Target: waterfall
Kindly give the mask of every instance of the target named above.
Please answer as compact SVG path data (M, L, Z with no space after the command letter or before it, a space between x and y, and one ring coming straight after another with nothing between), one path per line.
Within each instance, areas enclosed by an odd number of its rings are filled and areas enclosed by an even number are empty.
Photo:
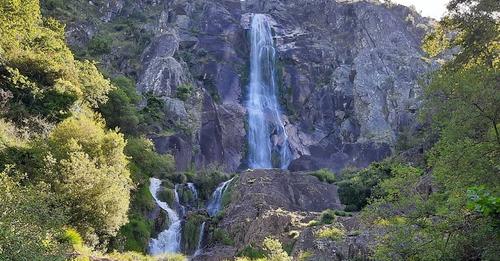
M160 233L156 239L151 239L149 246L149 250L150 254L155 255L159 255L165 253L174 253L180 251L181 229L181 221L176 211L169 207L167 203L159 200L157 196L158 191L161 187L161 180L154 178L150 178L150 192L158 206L167 212L169 218L170 224L168 228ZM176 196L176 203L180 205L178 199L177 192L175 192Z
M196 252L195 250L194 256L201 254L202 250L201 245L202 247L203 235L204 237L205 223L207 222L203 222L200 227L200 232L197 244Z
M230 183L234 178L231 178L231 179L224 182L220 184L212 194L211 198L208 205L207 206L207 211L210 217L214 216L221 210L222 198L225 191Z
M189 189L192 193L194 202L196 202L198 199L198 193L196 188L194 184L190 182L188 183L187 184L187 185Z
M181 216L184 217L186 212L186 207L184 206L180 203L180 199L178 193L178 189L181 184L176 184L174 187L174 198L176 206L180 211Z
M251 23L251 45L250 64L251 62L250 74L249 95L247 103L249 132L248 133L249 155L249 167L257 169L268 168L272 168L276 158L279 156L279 164L275 163L274 165L283 169L287 168L291 161L291 152L289 147L287 134L281 116L281 112L276 95L277 91L275 62L276 58L276 53L272 36L271 28L266 16L262 14L254 14Z

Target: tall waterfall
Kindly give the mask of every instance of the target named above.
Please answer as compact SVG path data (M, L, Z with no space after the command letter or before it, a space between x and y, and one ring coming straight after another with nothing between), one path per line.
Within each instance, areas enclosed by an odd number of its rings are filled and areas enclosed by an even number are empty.
M169 218L170 224L168 228L160 233L156 239L151 239L149 246L149 250L150 254L155 255L159 255L165 253L174 253L180 251L181 229L181 221L178 215L175 210L170 207L166 202L159 200L157 196L158 192L161 187L161 180L154 178L150 178L150 191L154 199L158 206L167 212ZM178 201L178 197L176 194L176 203L180 205Z
M248 133L249 155L249 167L257 169L279 167L283 169L287 168L291 161L291 152L289 147L287 134L281 116L281 112L276 95L277 91L275 64L276 60L276 53L272 36L271 28L265 15L261 14L255 14L252 19L251 28L251 50L250 61L251 65L249 91L249 95L247 103L249 132Z

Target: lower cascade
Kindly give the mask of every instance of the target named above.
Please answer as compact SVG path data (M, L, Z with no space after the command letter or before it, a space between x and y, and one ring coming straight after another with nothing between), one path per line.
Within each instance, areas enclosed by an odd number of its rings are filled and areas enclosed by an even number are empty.
M205 226L206 222L203 222L200 227L200 231L197 244L197 247L195 251L194 256L198 256L202 251L202 245L204 234Z
M214 216L221 210L222 206L222 198L224 193L228 186L234 178L232 178L220 184L212 194L211 198L208 205L207 206L207 211L210 217Z
M249 157L248 159L249 167L256 169L266 169L276 167L287 169L292 159L291 153L288 142L288 138L281 115L281 111L276 95L277 91L276 74L276 53L273 40L271 28L267 17L262 14L254 14L251 23L251 30L250 79L248 100L246 105L248 112L248 124L249 128L248 133Z
M165 230L160 233L156 239L151 239L149 246L149 250L150 254L155 255L159 255L165 253L175 253L180 251L181 229L181 221L177 212L173 209L165 202L159 200L157 196L158 192L161 187L161 180L154 178L150 178L150 192L158 206L167 212L170 223L169 227ZM178 203L178 197L176 192L176 203Z

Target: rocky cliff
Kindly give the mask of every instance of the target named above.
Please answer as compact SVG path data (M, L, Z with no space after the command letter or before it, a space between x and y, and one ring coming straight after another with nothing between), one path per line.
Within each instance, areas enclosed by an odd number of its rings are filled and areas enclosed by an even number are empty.
M356 217L344 216L345 212L339 210L343 208L337 196L337 189L335 185L321 182L315 177L306 173L292 173L280 170L254 170L241 173L231 184L229 189L225 192L230 200L218 218L213 219L209 226L205 247L200 255L195 257L195 260L229 260L246 249L253 248L258 249L265 238L271 236L280 240L284 247L296 261L300 256L308 252L308 257L303 260L343 260L356 258L360 260L367 259L370 235L368 231L361 232ZM334 240L320 235L320 231L334 227L339 229L341 235ZM216 240L213 235L215 230L225 231L231 242L221 242Z
M158 94L165 102L166 121L172 128L167 131L159 127L150 134L159 151L173 153L179 171L194 166L220 165L229 171L246 168L246 112L244 107L249 67L248 27L252 13L265 13L272 24L279 57L278 74L280 89L280 100L294 158L290 170L329 168L336 171L349 166L362 167L373 161L382 159L391 153L398 136L411 134L416 127L415 114L419 107L420 87L418 83L419 77L431 68L420 48L421 41L431 22L409 8L396 5L392 6L373 1L283 0L266 1L262 0L198 0L138 1L114 0L91 3L99 21L68 22L68 41L77 47L100 33L97 24L111 24L122 19L136 19L143 16L137 23L138 31L151 36L144 49L126 59L127 47L115 50L104 59L118 71L127 72L136 77L140 92ZM187 97L180 97L179 92L188 93Z

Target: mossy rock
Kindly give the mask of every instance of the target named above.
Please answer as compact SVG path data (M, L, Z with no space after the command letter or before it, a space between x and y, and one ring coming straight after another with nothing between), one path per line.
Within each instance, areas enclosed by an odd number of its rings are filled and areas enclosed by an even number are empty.
M167 203L172 208L175 198L174 190L172 189L166 188L162 188L158 193L158 199L162 201Z
M182 239L181 243L182 245L182 249L187 253L192 253L196 250L199 238L201 232L200 229L203 222L206 221L207 217L203 215L197 214L192 215L188 216L184 224L182 231Z

